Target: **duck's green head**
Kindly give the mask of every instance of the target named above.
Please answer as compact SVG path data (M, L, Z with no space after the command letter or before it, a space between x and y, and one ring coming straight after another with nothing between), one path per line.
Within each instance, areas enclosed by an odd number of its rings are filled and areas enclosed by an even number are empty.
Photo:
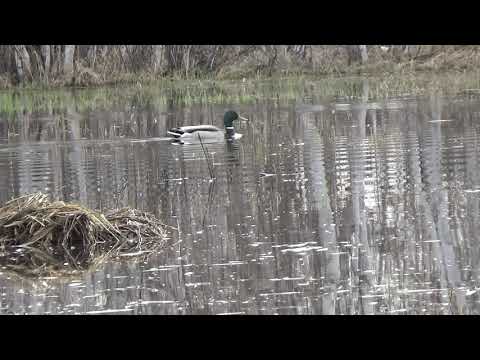
M232 110L228 111L224 114L224 126L227 127L233 127L233 121L237 120L239 119L239 115L234 111L230 111Z

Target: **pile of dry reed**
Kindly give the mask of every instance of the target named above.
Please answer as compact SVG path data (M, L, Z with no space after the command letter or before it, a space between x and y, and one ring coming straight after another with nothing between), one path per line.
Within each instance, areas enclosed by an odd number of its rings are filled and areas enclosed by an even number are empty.
M166 244L166 235L165 226L151 214L130 208L109 211L106 215L75 204L68 204L61 201L51 202L46 194L36 193L11 200L0 208L0 264L4 269L17 271L28 274L39 274L54 271L82 270L87 269L110 257L132 254L143 254Z

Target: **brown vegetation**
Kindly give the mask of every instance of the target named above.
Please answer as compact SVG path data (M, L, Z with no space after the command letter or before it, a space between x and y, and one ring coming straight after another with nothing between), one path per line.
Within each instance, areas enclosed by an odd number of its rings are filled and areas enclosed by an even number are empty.
M335 75L365 72L369 73L424 70L462 70L475 68L479 62L480 46L404 45L214 45L2 45L0 49L0 87L4 88L21 84L46 85L67 85L84 86L104 84L115 82L147 81L168 77L197 78L207 77L218 78L233 78L257 76L288 75L302 74Z
M104 214L91 210L76 204L67 204L61 201L50 202L46 194L38 193L13 199L0 208L0 263L4 268L26 274L39 274L51 271L83 270L95 265L107 257L133 253L142 254L164 245L166 241L165 226L151 214L128 208L113 210Z

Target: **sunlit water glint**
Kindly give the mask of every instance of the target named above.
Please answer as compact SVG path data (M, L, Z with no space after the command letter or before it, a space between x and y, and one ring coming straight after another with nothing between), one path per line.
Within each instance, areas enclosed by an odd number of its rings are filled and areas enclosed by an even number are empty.
M169 226L171 246L146 258L114 259L95 270L70 279L48 278L26 280L0 269L0 314L436 314L479 314L480 173L479 166L480 96L470 93L462 95L427 94L419 97L405 95L372 100L370 83L363 79L355 97L321 97L308 85L286 96L274 88L260 96L195 100L186 105L175 92L164 92L162 101L139 100L142 89L125 96L125 102L81 107L81 94L71 94L60 109L52 102L44 109L0 113L0 203L23 194L41 191L61 200L79 202L96 210L128 206L150 211ZM212 181L201 145L176 145L164 137L169 127L198 124L221 125L225 109L234 109L250 120L236 125L243 138L233 143L206 144L216 178ZM232 87L234 93L248 90Z

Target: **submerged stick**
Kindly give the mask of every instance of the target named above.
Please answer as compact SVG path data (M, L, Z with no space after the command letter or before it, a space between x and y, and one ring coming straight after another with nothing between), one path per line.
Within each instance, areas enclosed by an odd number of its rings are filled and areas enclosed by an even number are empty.
M210 157L208 151L204 145L202 140L200 134L198 134L198 137L203 151L205 156L211 179L215 179L215 177L213 169L213 162Z
M205 228L205 223L208 216L210 212L211 205L213 204L214 195L215 195L214 191L215 185L215 181L212 181L209 186L208 198L207 201L206 210L203 216L202 223L202 228Z

